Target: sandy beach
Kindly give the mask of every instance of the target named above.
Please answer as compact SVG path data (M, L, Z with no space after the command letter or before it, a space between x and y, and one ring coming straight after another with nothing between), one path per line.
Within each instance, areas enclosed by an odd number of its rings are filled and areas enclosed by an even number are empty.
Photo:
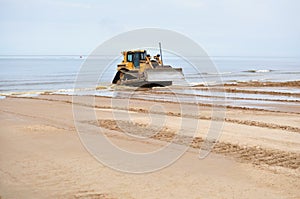
M204 159L199 159L199 149L211 124L211 106L189 104L191 110L197 106L201 108L200 115L183 115L178 108L178 103L158 102L164 107L164 111L150 109L158 101L135 99L131 99L129 107L112 106L110 97L95 97L95 104L82 103L76 105L82 108L94 108L98 122L85 119L85 125L100 126L104 129L106 136L119 147L136 152L144 152L156 150L170 141L180 126L179 122L183 117L188 121L200 121L196 134L191 143L185 143L184 138L190 136L188 132L173 142L190 146L187 152L173 164L161 170L144 174L130 174L114 170L100 163L91 155L87 151L80 141L74 124L72 104L72 96L62 95L48 95L44 94L36 97L18 97L10 96L0 100L0 137L0 191L1 199L12 198L295 198L299 198L300 178L300 135L299 108L290 112L287 107L277 110L265 110L246 108L227 107L225 119L220 137L209 156ZM147 132L150 112L167 118L164 127L159 133L150 135L145 141L125 134L118 124L125 126L135 134ZM123 112L130 111L132 118L115 118L113 113ZM83 103L86 96L81 96ZM118 99L120 103L122 105L122 99Z

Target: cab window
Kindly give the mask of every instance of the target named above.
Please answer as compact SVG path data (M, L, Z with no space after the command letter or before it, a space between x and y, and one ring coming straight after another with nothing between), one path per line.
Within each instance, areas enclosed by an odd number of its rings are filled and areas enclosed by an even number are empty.
M127 54L127 60L128 62L132 62L133 60L133 54Z
M144 52L143 51L140 55L140 59L143 60L147 59L146 58L146 53Z

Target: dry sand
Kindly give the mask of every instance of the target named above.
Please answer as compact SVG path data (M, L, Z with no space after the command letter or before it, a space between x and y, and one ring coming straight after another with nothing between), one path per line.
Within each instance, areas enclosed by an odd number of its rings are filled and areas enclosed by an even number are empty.
M1 199L12 198L296 198L300 198L300 122L298 113L288 113L246 109L227 109L221 137L208 157L202 160L198 159L200 147L210 126L211 112L211 107L201 107L200 115L182 115L176 103L163 103L165 112L151 110L152 105L157 102L142 100L132 100L130 107L121 107L122 99L119 106L112 108L110 98L100 97L95 98L97 122L86 118L85 124L93 126L101 126L111 141L128 150L143 152L159 148L162 144L171 140L179 127L179 122L183 117L188 121L196 120L200 122L196 136L191 143L186 143L185 139L190 135L187 129L187 134L176 139L177 143L190 145L190 149L177 161L169 167L155 172L144 174L131 174L119 172L101 164L89 154L81 143L74 125L72 109L72 100L70 96L56 95L44 95L34 98L18 98L10 97L0 101L0 191ZM152 134L148 140L141 140L131 137L125 136L123 131L117 124L112 113L121 112L127 109L133 114L132 122L125 118L118 118L118 123L130 129L133 134L144 133L153 130L147 126L149 122L148 112L166 116L165 126L156 134ZM77 105L86 108L92 108L91 104L82 103Z

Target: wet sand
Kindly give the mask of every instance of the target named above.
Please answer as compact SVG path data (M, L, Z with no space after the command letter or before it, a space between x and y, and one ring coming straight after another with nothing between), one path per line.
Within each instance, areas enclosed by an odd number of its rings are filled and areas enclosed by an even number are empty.
M43 95L35 97L27 98L10 97L0 100L0 194L1 198L299 198L300 178L300 113L284 111L258 110L249 108L227 107L221 135L209 156L201 161L198 157L200 148L211 124L212 114L212 106L187 104L188 109L192 110L197 106L200 110L198 115L188 114L183 115L177 103L160 102L164 110L152 109L157 101L149 100L131 99L129 106L123 103L123 99L117 99L113 106L109 97L96 97L94 105L88 103L87 96L80 97L81 103L76 104L84 109L95 108L97 122L87 118L83 121L86 125L101 126L111 141L123 148L137 152L153 151L161 147L166 143L171 141L180 127L180 122L183 117L187 121L198 121L199 125L196 134L191 143L185 142L186 138L192 136L187 128L186 133L173 142L183 145L190 145L189 149L180 159L170 166L159 171L146 174L129 174L116 171L101 164L89 154L81 143L74 124L72 109L72 97L64 95ZM160 116L165 116L166 120L162 129L157 133L155 129L147 125L150 121L149 114ZM124 134L124 130L118 126L117 122L137 135L149 132L149 139L141 140ZM121 117L115 118L114 114L119 112L121 116L124 111L130 111L132 118Z

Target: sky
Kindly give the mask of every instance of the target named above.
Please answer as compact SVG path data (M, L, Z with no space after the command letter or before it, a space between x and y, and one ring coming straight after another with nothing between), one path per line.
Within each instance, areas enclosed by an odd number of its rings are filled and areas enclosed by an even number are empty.
M88 54L99 45L110 38L124 32L141 28L161 28L175 31L185 35L196 42L207 51L210 56L275 56L300 57L300 1L296 0L149 0L145 1L139 0L128 0L124 1L118 0L32 0L0 0L0 55L84 55Z

